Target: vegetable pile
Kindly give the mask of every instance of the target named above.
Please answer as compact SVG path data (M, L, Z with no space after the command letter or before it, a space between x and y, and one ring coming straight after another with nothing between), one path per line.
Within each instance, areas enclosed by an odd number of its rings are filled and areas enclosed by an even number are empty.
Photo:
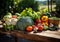
M43 14L40 12L36 12L33 10L31 9L33 8L27 8L25 9L20 13L15 13L15 15L12 15L12 14L8 12L3 18L4 24L3 22L3 27L5 31L18 30L30 32L33 31L37 32L38 31L49 30L57 30L57 28L55 28L52 24L52 28L51 25L48 24L50 14L48 13ZM54 28L55 29L53 29L53 28Z

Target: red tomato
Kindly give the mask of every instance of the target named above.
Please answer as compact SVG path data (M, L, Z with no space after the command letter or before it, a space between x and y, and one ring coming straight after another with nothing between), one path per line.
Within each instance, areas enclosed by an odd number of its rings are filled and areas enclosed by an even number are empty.
M33 28L32 26L28 26L26 29L26 31L30 32L34 29Z
M16 15L12 15L12 18L17 18L17 16Z
M39 27L38 25L38 30L41 31L43 30L43 26L41 24Z

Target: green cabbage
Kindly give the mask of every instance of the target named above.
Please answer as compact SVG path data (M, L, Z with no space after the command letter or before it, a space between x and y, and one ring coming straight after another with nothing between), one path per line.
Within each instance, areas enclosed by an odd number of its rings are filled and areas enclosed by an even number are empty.
M33 19L32 21L31 17L22 17L17 21L16 25L16 29L19 30L20 30L24 31L26 28L26 27L34 24Z

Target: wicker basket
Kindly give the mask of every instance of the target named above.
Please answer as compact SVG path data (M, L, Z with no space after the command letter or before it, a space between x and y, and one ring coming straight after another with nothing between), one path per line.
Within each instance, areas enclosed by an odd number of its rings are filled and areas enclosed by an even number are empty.
M51 23L58 26L60 21L60 19L56 20L52 19L49 18L49 25Z

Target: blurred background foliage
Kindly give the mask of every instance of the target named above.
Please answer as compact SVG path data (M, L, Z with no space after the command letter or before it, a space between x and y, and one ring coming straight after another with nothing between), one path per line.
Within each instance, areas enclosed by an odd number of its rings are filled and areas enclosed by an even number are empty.
M29 0L25 1L27 0L22 0L18 5L18 10L17 8L18 12L21 12L23 9L31 7L29 8L31 8L36 11L38 11L38 2L37 2L34 0Z
M2 18L7 12L11 12L13 14L17 12L19 13L26 8L30 8L29 7L36 11L38 10L38 3L34 0L0 0L0 18Z
M25 8L31 8L35 11L36 11L40 10L41 12L40 8L42 7L46 8L45 7L49 5L42 6L44 5L41 5L41 2L34 0L0 0L0 18L1 18L5 15L6 15L7 12L11 12L13 14L17 13L21 13ZM55 4L55 1L55 0L52 2ZM57 6L55 5L53 5L55 6L51 6L53 7ZM59 2L57 1L56 1L57 4ZM58 4L57 7L59 6ZM39 2L39 3L38 4L38 2ZM48 2L47 3L48 5ZM50 1L50 3L51 3L51 2ZM50 8L51 8L52 7L50 7ZM59 9L59 8L58 7L58 9Z

